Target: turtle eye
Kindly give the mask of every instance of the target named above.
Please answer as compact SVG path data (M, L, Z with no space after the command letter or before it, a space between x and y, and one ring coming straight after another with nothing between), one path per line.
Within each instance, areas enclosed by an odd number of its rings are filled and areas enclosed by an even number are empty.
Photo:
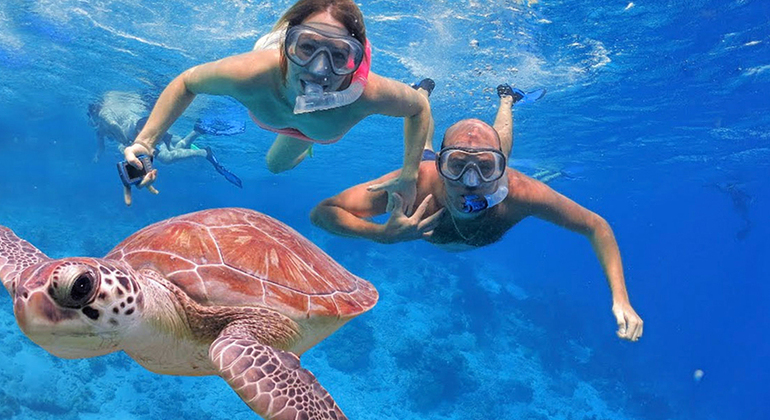
M89 297L94 285L92 276L88 273L84 273L79 276L75 280L70 291L70 297L73 302L79 302L83 301Z
M93 298L97 292L96 277L92 271L86 269L85 271L74 269L70 275L62 275L60 278L64 281L55 282L49 292L56 302L64 307L74 309L79 309L87 305ZM70 283L65 279L72 279Z

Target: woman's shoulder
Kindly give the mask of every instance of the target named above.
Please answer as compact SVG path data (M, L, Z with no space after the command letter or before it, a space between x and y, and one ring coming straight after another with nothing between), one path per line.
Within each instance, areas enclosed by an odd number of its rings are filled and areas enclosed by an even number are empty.
M280 82L280 67L278 55L270 51L251 51L244 53L230 56L193 68L191 72L199 74L199 80L206 80L207 84L219 84L226 83L237 92L236 96L251 96L256 92L264 91L266 87L273 86Z
M226 65L237 67L249 79L255 82L272 81L271 78L280 73L280 56L277 50L260 50L256 51L251 51L236 55L231 57L232 61Z

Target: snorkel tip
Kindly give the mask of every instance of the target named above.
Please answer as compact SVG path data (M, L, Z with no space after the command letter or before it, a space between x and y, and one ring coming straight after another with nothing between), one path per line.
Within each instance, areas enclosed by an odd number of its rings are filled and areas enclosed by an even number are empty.
M364 91L365 84L358 80L354 80L347 89L342 91L328 92L324 92L323 87L319 85L307 82L306 83L304 95L297 96L294 109L294 114L299 114L330 109L348 105L358 99Z
M311 82L305 81L304 84L305 85L304 92L304 96L322 96L324 92L324 89L322 85Z
M304 83L304 94L297 96L295 103L294 112L296 114L308 113L319 109L323 102L324 90L322 85L306 81Z
M461 209L462 213L475 213L495 206L503 201L507 196L509 191L507 187L502 184L493 194L485 195L467 195L463 196L463 205Z

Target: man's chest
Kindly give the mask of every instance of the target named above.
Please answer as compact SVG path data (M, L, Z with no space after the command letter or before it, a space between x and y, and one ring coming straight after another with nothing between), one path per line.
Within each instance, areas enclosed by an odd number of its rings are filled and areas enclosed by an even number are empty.
M464 244L471 247L480 247L494 243L500 240L503 236L513 225L498 217L486 217L470 221L456 220L447 210L443 215L430 240L430 242L438 244L450 244L455 243Z

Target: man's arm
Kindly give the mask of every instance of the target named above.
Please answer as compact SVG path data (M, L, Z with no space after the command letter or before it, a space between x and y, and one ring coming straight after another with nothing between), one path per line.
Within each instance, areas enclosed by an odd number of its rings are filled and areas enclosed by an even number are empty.
M341 236L356 237L378 241L381 234L381 226L366 219L385 213L388 198L386 191L372 192L366 190L369 185L395 178L397 172L393 172L370 182L359 184L321 202L312 210L310 216L313 224L330 232Z
M399 194L394 195L395 208L391 212L389 219L385 224L378 224L366 219L386 213L388 201L388 193L384 191L373 192L368 190L371 185L386 182L397 177L400 171L395 171L372 181L354 186L333 197L324 200L311 211L311 221L317 226L337 235L362 238L382 243L394 243L424 238L430 235L438 222L441 210L425 218L423 216L432 198L431 194L427 196L411 216L407 216L405 212L405 204L403 199Z
M538 181L529 179L530 185L528 189L527 199L532 215L579 233L587 237L590 241L602 267L611 289L613 304L613 311L618 323L618 336L635 342L642 335L643 323L631 306L626 288L620 252L612 230L608 223L599 215L581 206L570 199L558 193L546 185Z

